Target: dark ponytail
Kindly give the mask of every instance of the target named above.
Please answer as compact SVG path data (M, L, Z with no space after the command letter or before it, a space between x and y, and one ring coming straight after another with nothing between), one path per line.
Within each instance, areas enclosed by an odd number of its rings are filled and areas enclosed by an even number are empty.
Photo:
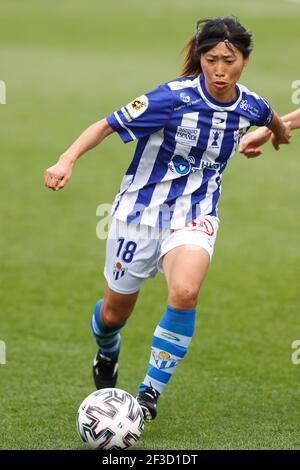
M188 41L184 46L182 51L186 51L186 55L181 74L183 76L198 76L202 71L200 63L200 58L201 54L206 52L217 45L220 42L225 42L229 49L232 45L239 49L245 58L248 57L253 48L252 34L245 29L239 22L237 18L230 16L228 17L199 20L197 23L196 32Z

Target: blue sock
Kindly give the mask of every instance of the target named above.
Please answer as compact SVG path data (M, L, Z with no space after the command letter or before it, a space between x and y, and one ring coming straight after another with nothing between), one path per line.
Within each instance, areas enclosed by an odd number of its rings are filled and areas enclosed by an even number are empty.
M139 391L143 391L150 386L154 388L159 394L161 393L175 371L178 365L186 354L194 332L195 325L196 309L186 310L179 310L168 306L154 333L152 340L152 349L149 363L146 375L143 382L140 384Z
M114 327L107 327L102 324L100 316L100 309L103 299L100 299L95 305L94 312L91 318L91 322L90 323L93 334L100 349L100 353L104 356L111 359L117 359L120 349L121 337L120 332L121 328L125 325L125 322L118 326Z

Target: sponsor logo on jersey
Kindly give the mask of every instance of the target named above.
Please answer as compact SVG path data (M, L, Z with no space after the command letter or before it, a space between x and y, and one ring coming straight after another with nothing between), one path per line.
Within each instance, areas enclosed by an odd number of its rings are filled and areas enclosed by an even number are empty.
M215 117L213 117L212 124L214 126L218 126L224 123L225 122L225 118Z
M189 103L191 100L190 96L183 92L181 92L180 95L180 99L185 103Z
M249 104L247 100L245 99L240 102L240 108L244 110L249 112L252 115L258 118L260 117L260 111L258 107L255 107Z
M226 162L218 162L201 160L199 166L195 166L195 160L193 156L189 156L185 158L180 155L173 155L169 164L169 168L170 168L172 172L176 172L180 175L186 175L192 172L201 171L206 169L220 171L226 166Z
M223 131L217 130L213 130L212 128L210 135L211 142L210 145L211 148L220 148L224 133Z
M178 111L185 108L189 108L189 107L193 106L203 100L200 98L187 102L186 103L181 105L174 108L174 111Z
M201 160L200 165L201 166L192 168L192 171L208 169L213 170L219 170L223 169L226 165L228 163L224 162L218 162Z
M125 107L131 118L134 119L140 116L147 110L149 103L148 97L146 95L142 95L134 100Z
M197 145L200 133L200 129L194 129L196 128L177 126L177 131L175 136L175 140L180 143L188 145L195 146Z
M191 165L190 161L183 157L179 155L174 155L171 160L169 166L171 170L171 171L176 172L180 175L185 175L191 172Z
M195 220L187 224L184 228L184 230L193 231L199 231L204 233L208 235L209 236L213 236L214 234L214 229L213 225L209 219L208 218L204 218L197 221Z

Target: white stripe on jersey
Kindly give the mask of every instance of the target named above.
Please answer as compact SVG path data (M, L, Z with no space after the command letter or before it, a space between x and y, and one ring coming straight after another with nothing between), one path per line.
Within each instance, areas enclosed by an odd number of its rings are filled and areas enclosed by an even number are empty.
M249 95L253 96L257 99L260 99L261 98L258 94L254 92L249 90L246 86L240 84L238 85L240 89L240 90L245 92Z
M190 87L196 87L197 85L198 77L192 80L176 81L175 81L168 83L169 88L174 91L177 90L179 90Z
M239 121L239 126L240 130L242 128L249 128L250 126L250 121L246 118L241 115Z
M130 174L130 175L125 174L121 182L119 191L113 203L112 208L112 212L114 212L117 205L122 196L122 195L129 187L134 177L134 176Z
M123 128L127 131L132 138L133 140L137 140L137 139L133 132L122 122L117 113L116 111L114 114L117 120L121 126Z
M200 214L208 214L212 211L213 205L213 193L217 190L218 186L217 179L222 177L221 176L217 171L216 174L212 176L208 182L207 190L205 198L202 199L199 204L200 208Z
M157 184L153 192L151 200L155 201L156 206L151 208L151 203L144 211L141 219L141 223L150 224L155 224L157 220L159 214L160 208L159 204L163 204L166 199L173 181L173 180L179 176L175 174L170 180L170 170L168 170L160 183ZM184 127L197 128L199 116L198 112L184 114L181 122L181 126ZM174 155L178 154L185 158L187 158L192 148L192 145L187 145L177 142L174 151ZM198 176L198 184L199 182L199 174ZM175 215L174 213L172 220ZM177 205L178 198L176 203Z
M227 116L227 112L214 112L212 119L212 127L210 130L210 134L208 142L207 148L203 154L202 160L209 162L215 162L216 157L219 157L225 129L226 129ZM218 132L221 134L217 140L218 145L216 148L212 145L216 138L215 133Z
M148 156L145 158L141 158L138 166L132 183L124 195L117 209L117 213L118 217L122 220L126 220L127 216L134 208L137 197L137 190L146 185L150 176L157 157L158 152L162 143L164 139L164 134L163 129L151 135L146 145L143 154Z

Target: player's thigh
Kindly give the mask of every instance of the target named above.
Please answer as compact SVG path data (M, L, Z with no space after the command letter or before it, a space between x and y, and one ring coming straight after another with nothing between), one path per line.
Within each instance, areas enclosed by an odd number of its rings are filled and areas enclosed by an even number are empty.
M159 254L159 240L150 237L148 231L148 227L131 223L130 224L113 219L106 243L106 254L104 272L105 277L109 288L116 293L129 295L138 292L143 283L146 279L155 275L157 271L157 261Z
M181 308L193 308L196 303L198 294L209 267L213 252L219 225L219 220L217 217L203 216L196 219L181 229L173 231L163 242L161 248L161 255L163 270L168 286L168 301L171 306ZM161 264L161 259L159 265Z
M210 263L210 257L208 252L202 247L195 245L182 245L174 248L165 254L163 258L163 269L168 288L168 303L175 308L194 308L196 304L199 291L207 273Z

